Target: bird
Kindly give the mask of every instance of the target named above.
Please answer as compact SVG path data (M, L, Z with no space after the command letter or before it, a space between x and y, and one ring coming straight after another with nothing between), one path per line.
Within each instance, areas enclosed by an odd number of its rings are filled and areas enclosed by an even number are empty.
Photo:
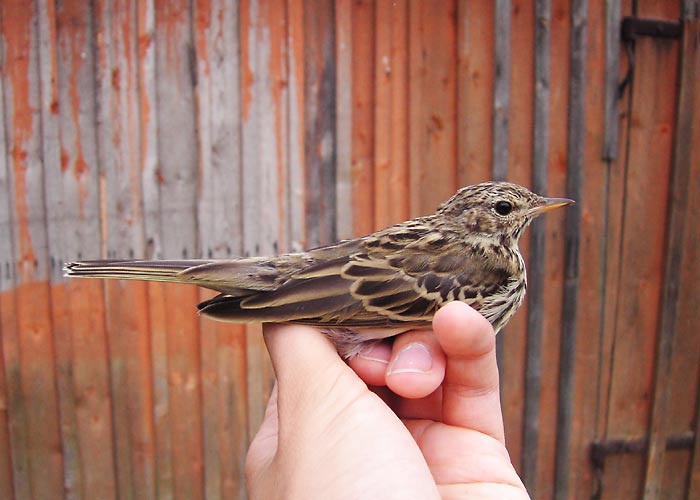
M300 252L232 259L150 260L100 260L68 262L63 268L67 277L138 280L189 283L220 292L215 297L200 303L198 309L201 315L225 322L295 323L318 327L331 339L340 355L346 360L358 355L374 343L412 329L429 327L436 310L452 300L465 302L484 316L498 334L524 301L527 284L526 269L518 242L533 219L544 212L574 203L571 199L542 197L517 184L491 181L462 187L433 213L396 224L367 235Z

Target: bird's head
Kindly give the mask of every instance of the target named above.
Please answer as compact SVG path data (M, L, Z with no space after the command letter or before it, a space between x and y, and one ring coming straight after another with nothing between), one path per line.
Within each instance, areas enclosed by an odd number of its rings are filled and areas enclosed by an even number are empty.
M536 216L552 209L574 203L574 201L566 198L548 198L540 196L519 185L506 182L485 182L461 188L455 195L440 206L437 213L451 218L460 224L465 225L471 234L479 234L485 237L498 239L500 244L516 244L525 229Z

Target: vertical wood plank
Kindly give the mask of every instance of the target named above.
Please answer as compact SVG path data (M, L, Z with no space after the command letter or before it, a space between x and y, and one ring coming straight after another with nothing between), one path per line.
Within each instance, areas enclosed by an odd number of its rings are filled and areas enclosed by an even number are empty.
M307 8L304 13L304 76L305 82L304 96L305 106L304 113L306 136L305 142L306 206L305 217L306 221L307 245L314 246L331 243L336 240L335 213L335 163L336 151L335 128L335 71L334 50L335 43L333 22L334 14L332 0L317 0L312 3L313 8Z
M241 80L242 122L243 250L246 255L277 254L281 245L286 245L285 232L283 212L287 167L285 152L288 111L285 84L287 80L285 24L287 20L286 1L260 2L256 0L242 0L240 4ZM259 325L246 325L247 337L248 387L248 434L250 438L255 435L264 416L264 410L272 385L272 373Z
M494 1L481 1L459 0L457 18L457 41L458 45L457 90L458 121L457 130L457 173L459 186L464 186L492 179L492 108L483 104L493 102L494 57Z
M160 225L158 229L163 247L163 257L167 259L191 258L199 255L196 194L199 188L197 165L197 151L193 76L196 72L193 49L191 7L187 0L176 2L155 1L156 80L158 136ZM194 287L183 285L170 285L164 289L166 311L168 392L169 404L168 410L176 418L170 418L169 425L172 442L173 491L175 498L199 499L204 495L202 435L200 352L198 320L193 313L193 306L198 300L198 290Z
M671 407L672 361L678 328L678 309L681 292L682 264L684 257L685 223L688 212L689 185L693 144L699 115L697 108L696 87L698 76L697 68L700 64L700 51L698 47L698 32L692 29L699 23L684 22L684 28L680 51L679 93L677 104L676 132L671 173L667 227L666 257L661 301L655 369L654 392L651 412L650 431L645 478L644 499L660 498L662 494L662 484L667 437L670 433L669 423Z
M97 148L100 167L100 213L103 256L114 258L126 258L144 255L145 250L143 196L141 177L141 154L148 136L141 124L148 114L148 108L141 109L142 99L140 84L138 31L140 12L134 2L126 2L115 5L99 1L94 3L97 98ZM147 284L135 282L110 282L105 283L105 324L108 341L117 492L121 498L156 498L154 449L153 398Z
M619 290L622 269L621 265L625 195L625 184L629 163L629 136L632 104L632 92L628 84L620 95L619 130L618 151L615 162L610 162L606 171L605 217L601 239L604 257L602 262L603 282L602 291L604 304L601 320L601 335L598 351L598 377L597 412L595 424L595 434L598 439L608 438L607 429L610 413L610 398L616 330L616 316L619 309L618 302L620 297ZM625 78L632 63L629 52L623 51L620 58L620 67L614 70L617 74L616 80L621 81ZM620 1L621 16L632 15L632 0ZM603 471L595 470L596 480L593 486L594 493L602 488ZM610 21L610 12L606 9L606 26ZM606 73L611 69L606 66ZM606 74L606 80L611 77Z
M306 182L308 166L306 160L306 123L307 119L305 106L307 85L305 78L305 28L304 13L308 7L302 2L287 0L288 19L287 24L287 85L288 127L286 144L287 152L287 183L285 187L284 206L286 237L281 251L302 251L309 247L306 215L308 187ZM334 199L335 207L326 207L333 212L337 212L338 200ZM337 192L339 184L336 180L336 186L326 188ZM346 160L349 167L349 155ZM332 48L334 55L336 48Z
M583 155L582 187L583 193L581 203L580 261L579 284L577 300L577 329L580 334L576 336L572 391L568 473L566 477L568 497L590 498L593 481L590 464L589 446L596 436L596 417L598 409L598 388L595 382L600 368L599 360L605 299L603 295L605 250L604 246L607 169L612 165L602 158L601 152L605 138L604 132L599 125L605 118L605 88L603 84L606 78L605 43L605 4L590 2L586 25L585 110L585 141ZM613 163L612 168L620 168ZM615 68L616 76L620 69Z
M534 87L533 76L534 16L534 2L530 0L511 1L509 19L510 30L509 39L508 74L511 80L508 84L508 101L507 116L508 128L531 131L533 127L533 109ZM509 428L506 436L509 451L519 466L525 467L526 463L522 454L525 450L523 440L524 430L525 380L526 365L527 319L530 303L529 299L499 336L501 369L503 379L501 390L502 405L509 410L506 418ZM533 137L531 133L511 134L506 133L507 144L506 169L510 181L523 185L529 185L532 178L532 159ZM525 259L529 261L529 236L529 230L519 244ZM536 457L531 456L532 461L526 466L536 466L537 462Z
M197 112L198 165L200 184L198 195L198 237L201 247L201 255L207 258L231 258L242 253L241 188L240 68L238 30L238 4L234 1L199 1L194 4L194 36L197 66L196 106ZM202 423L203 427L204 493L206 498L244 498L245 489L243 473L247 443L246 340L244 327L216 322L204 318L200 320L202 373ZM212 292L199 290L199 301L214 296Z
M408 5L407 1L395 2L384 0L378 0L375 10L376 44L374 57L375 93L374 119L375 127L375 143L374 154L375 176L374 202L375 210L374 228L378 229L409 219L409 206L408 146L407 142L408 120Z
M352 44L351 48L352 58L351 68L352 78L352 131L351 135L352 145L351 161L353 202L352 206L354 235L359 236L371 233L374 229L374 191L375 187L374 176L374 139L375 135L374 112L374 91L375 77L374 52L375 44L374 13L375 2L370 0L354 1L351 8Z
M436 3L414 1L409 2L409 29L411 33L409 44L409 137L410 213L412 217L434 212L437 206L452 195L457 187L456 150L456 54L455 50L456 34L456 5L453 1Z
M542 366L542 335L544 310L545 268L545 243L546 217L534 221L530 228L528 272L527 332L522 447L522 466L521 473L527 488L531 495L535 495L536 487L539 450L538 441L540 430L540 398L543 373ZM532 114L532 188L535 193L547 195L547 160L549 129L550 42L551 4L549 0L534 1L534 12L530 22L534 24L533 63L534 82Z
M687 401L689 392L687 388L687 374L689 370L695 369L695 401L689 411L679 412L685 414L685 422L690 422L690 428L695 432L695 442L690 454L685 498L689 500L700 496L700 419L700 347L697 333L700 329L700 317L697 313L700 308L700 257L697 252L692 250L700 247L700 234L696 229L700 223L700 120L696 117L693 121L690 143L691 147L690 155L688 160L691 166L691 173L688 188L689 196L684 245L686 249L682 265L681 294L678 308L679 344L674 351L678 353L691 353L695 355L686 361L688 368L673 366L677 373L674 378L672 401ZM696 1L685 2L684 23L684 35L689 43L692 39L693 54L697 59L700 42L700 4ZM700 105L700 93L695 88L693 108L697 116ZM696 83L700 78L700 65L696 61L694 68ZM670 415L677 414L674 407Z
M511 58L511 42L510 38L511 26L511 0L496 0L495 4L494 37L495 35L494 48L493 115L492 176L493 180L506 180L508 175L508 156L509 114Z
M347 239L353 237L353 179L352 166L353 144L352 140L353 128L353 91L354 85L352 69L353 65L353 27L352 22L353 0L335 0L336 61L336 199L337 235L339 239Z
M659 291L661 287L667 203L672 139L674 130L675 102L674 92L677 64L677 42L640 37L635 43L635 59L636 63L632 92L633 101L629 135L629 168L627 173L621 257L622 265L619 286L619 296L610 398L610 411L607 431L609 436L643 436L647 430L653 381L653 372L657 325L659 317ZM613 458L606 464L604 492L610 499L624 495L640 496L644 464L641 456L622 456ZM640 16L655 13L655 7L649 12L640 9ZM638 291L632 295L629 290Z
M605 19L605 61L606 67L605 76L605 106L604 115L605 138L602 151L603 158L607 160L616 160L619 147L619 116L620 84L618 72L620 65L620 49L621 5L619 0L610 0L606 2Z
M586 132L586 83L588 0L577 0L572 3L571 12L570 72L567 135L567 156L566 193L567 197L577 200L576 204L567 208L565 215L565 229L564 233L565 253L564 263L565 268L562 304L562 318L559 375L556 445L555 484L555 498L562 499L568 498L568 487L573 406L574 368L576 352L578 301L580 269L580 260L579 256L581 231L582 207L584 203L583 175Z
M6 236L14 239L17 276L15 298L16 335L13 339L11 329L7 340L3 334L7 368L11 375L8 379L11 399L21 405L26 427L19 432L17 446L21 449L19 458L27 467L27 490L15 492L39 498L63 498L63 477L57 394L55 384L45 382L55 380L54 346L52 332L50 292L47 280L49 276L49 261L45 205L43 197L44 173L41 131L42 88L39 68L41 64L36 5L19 2L4 2L1 7L3 46L3 80L5 135L8 158L8 182L11 192L9 201L14 223L12 232Z
M11 372L9 368L13 354L16 336L16 321L14 313L14 264L15 260L12 237L14 224L10 202L11 198L11 190L5 128L5 110L4 79L0 78L0 234L5 235L0 241L0 497L13 499L15 494L14 476L21 480L26 470L26 458L18 444L25 442L22 408L11 397L13 393L17 393L17 371ZM19 482L18 495L28 496Z
M48 69L42 80L54 83L58 88L50 91L43 107L55 115L56 151L50 158L45 154L47 176L45 193L50 213L48 229L52 266L52 279L57 282L52 289L54 331L58 369L57 383L60 396L63 451L66 496L70 498L114 498L116 494L111 408L106 333L104 327L104 297L102 283L76 280L66 284L61 276L62 261L79 258L99 258L101 249L99 207L99 179L95 127L95 77L92 12L83 2L66 2L58 7L55 17L48 16L47 25L56 27L56 34L49 28L41 30L52 36L51 47L56 49L56 56L41 66ZM47 135L49 119L44 118L45 141Z

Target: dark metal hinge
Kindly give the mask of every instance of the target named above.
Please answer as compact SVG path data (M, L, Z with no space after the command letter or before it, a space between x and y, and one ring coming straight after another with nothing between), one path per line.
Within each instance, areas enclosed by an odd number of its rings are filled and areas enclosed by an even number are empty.
M622 38L629 41L641 36L657 37L664 38L679 38L682 36L683 26L681 22L651 19L644 19L633 17L625 17L622 22Z

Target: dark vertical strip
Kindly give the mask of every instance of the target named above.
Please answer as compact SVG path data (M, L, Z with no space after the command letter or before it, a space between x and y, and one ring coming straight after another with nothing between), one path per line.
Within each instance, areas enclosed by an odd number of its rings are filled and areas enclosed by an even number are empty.
M522 463L522 477L529 494L535 498L536 490L542 361L542 339L545 271L545 250L546 218L538 218L533 223L531 230L528 287L528 301L525 396ZM533 122L532 187L535 192L544 195L547 191L548 145L549 132L550 42L551 0L536 0L534 17L535 35L534 60L534 76L535 80Z
M571 56L570 69L568 139L567 196L578 202L567 210L565 222L565 277L563 294L561 344L560 355L556 453L555 466L555 499L568 499L568 484L572 419L576 333L576 321L579 279L579 250L581 223L581 209L583 202L583 171L585 132L586 39L588 0L573 0L572 5Z
M685 2L680 74L677 120L669 198L665 271L661 300L661 313L659 323L654 393L644 489L644 499L656 499L662 496L661 491L668 430L668 410L672 379L671 375L674 340L676 334L681 266L683 259L686 215L688 208L689 184L695 128L693 123L698 117L696 105L696 68L699 62L697 19L700 14L689 7L692 2Z
M604 160L611 161L617 159L618 147L618 129L619 117L618 102L620 98L619 82L620 78L619 72L620 64L620 39L621 9L620 0L607 0L606 5L605 52L605 90L604 113L604 138L602 156Z
M335 167L336 145L336 102L335 85L336 69L335 65L334 2L329 0L313 3L314 7L304 11L305 63L305 150L308 199L306 209L307 245L312 246L333 242L336 238L336 178Z
M510 79L510 42L511 8L509 0L496 0L494 24L495 28L494 61L495 66L494 79L493 118L493 153L492 174L493 180L506 180L508 171L508 150Z
M494 32L495 36L494 49L494 83L493 106L493 131L492 180L506 180L508 168L508 124L510 81L510 31L511 17L509 0L496 0L494 14ZM503 362L504 338L500 334L497 338L497 356L499 367Z

